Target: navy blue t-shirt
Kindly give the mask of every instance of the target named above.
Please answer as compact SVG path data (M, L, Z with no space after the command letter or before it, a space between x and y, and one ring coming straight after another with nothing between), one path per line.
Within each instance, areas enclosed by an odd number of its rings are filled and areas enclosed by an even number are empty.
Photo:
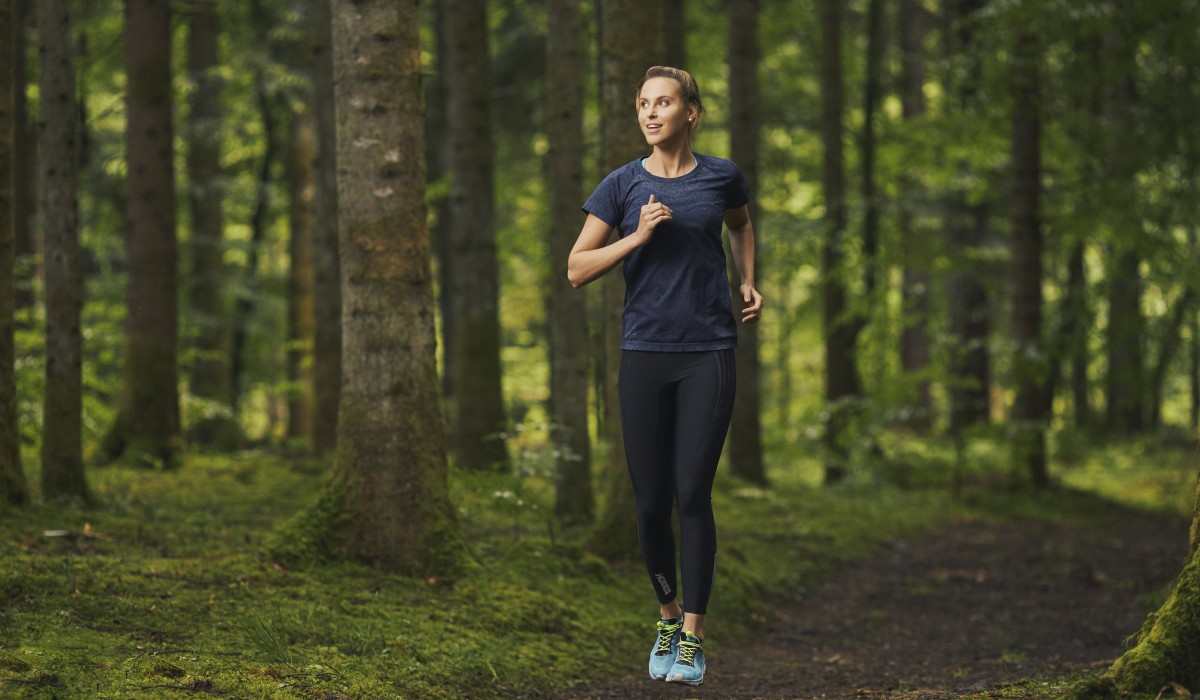
M622 264L626 285L621 348L627 350L660 351L704 351L736 348L737 331L732 309L721 234L726 210L740 208L748 202L748 187L737 165L728 160L695 153L696 167L678 178L657 177L646 170L640 158L608 174L582 207L614 228L622 238L637 230L641 209L652 195L672 210L672 219L658 225L649 243L630 254Z

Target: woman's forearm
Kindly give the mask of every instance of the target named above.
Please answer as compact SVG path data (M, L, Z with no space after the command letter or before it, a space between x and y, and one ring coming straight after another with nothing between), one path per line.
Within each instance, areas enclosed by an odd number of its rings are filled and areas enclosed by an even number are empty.
M572 251L568 259L568 279L573 288L579 288L602 276L620 263L642 244L640 236L630 235L598 248Z
M742 285L755 286L755 241L753 227L751 222L748 218L743 225L735 229L731 228L729 234L731 251Z

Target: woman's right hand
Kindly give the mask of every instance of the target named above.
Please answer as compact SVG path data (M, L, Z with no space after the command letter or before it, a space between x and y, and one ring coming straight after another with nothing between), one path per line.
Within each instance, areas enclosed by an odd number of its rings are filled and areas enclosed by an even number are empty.
M672 218L672 210L664 204L656 201L655 196L651 193L648 203L641 208L639 224L635 234L640 245L646 245L650 241L655 229L661 223Z

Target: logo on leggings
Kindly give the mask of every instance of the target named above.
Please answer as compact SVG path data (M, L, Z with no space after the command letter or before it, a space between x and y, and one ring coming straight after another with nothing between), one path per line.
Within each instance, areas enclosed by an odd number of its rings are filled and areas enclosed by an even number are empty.
M666 578L662 573L655 574L655 576L662 589L664 595L669 595L672 591L672 590Z

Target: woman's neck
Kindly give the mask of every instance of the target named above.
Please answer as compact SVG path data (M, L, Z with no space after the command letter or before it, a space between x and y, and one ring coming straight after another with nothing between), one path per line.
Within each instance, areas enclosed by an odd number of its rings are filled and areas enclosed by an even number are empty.
M678 149L666 149L655 147L652 153L647 159L645 165L650 173L660 177L673 178L685 175L695 168L697 164L697 160L688 146Z

